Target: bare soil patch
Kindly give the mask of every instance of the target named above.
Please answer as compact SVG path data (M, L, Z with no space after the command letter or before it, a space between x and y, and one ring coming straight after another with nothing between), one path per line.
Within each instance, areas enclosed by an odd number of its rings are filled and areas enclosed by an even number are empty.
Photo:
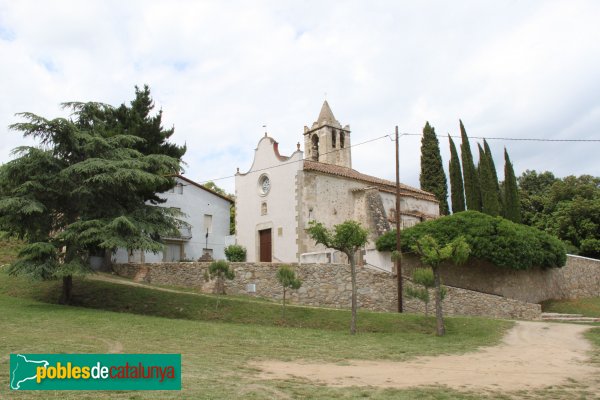
M336 387L359 386L369 386L399 388L436 385L443 385L456 389L481 390L479 389L508 391L536 389L575 382L593 381L600 369L589 363L590 344L581 334L590 327L583 325L519 321L507 334L500 345L480 349L475 352L459 355L427 356L404 362L374 361L350 361L345 365L330 363L268 361L255 362L252 366L261 370L260 379L281 379L300 378Z

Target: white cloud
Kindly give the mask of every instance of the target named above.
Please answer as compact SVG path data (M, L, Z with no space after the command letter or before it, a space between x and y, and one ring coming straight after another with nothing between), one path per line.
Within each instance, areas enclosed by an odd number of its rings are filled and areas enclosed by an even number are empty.
M444 159L448 162L447 133L458 134L458 119L462 117L470 136L599 138L600 105L596 95L600 86L599 29L595 20L600 10L600 4L592 1L414 2L290 2L142 1L138 2L62 1L0 1L0 71L3 81L0 103L0 161L7 161L10 149L22 143L18 135L3 128L16 121L13 113L29 110L49 117L60 116L59 102L74 100L96 100L116 105L133 99L133 85L150 84L158 108L163 108L165 126L175 125L174 141L188 144L188 177L201 181L235 174L235 168L249 169L256 144L264 132L262 125L279 141L282 153L291 153L302 139L303 126L312 124L326 95L339 122L351 125L353 144L390 133L397 124L403 132L419 133L428 119L439 135ZM503 146L507 146L517 172L527 169L550 170L559 175L588 173L597 175L597 145L490 141L501 176ZM365 173L394 178L393 143L386 139L352 149L354 166ZM402 180L418 186L420 140L416 137L401 138ZM217 182L233 192L233 179Z

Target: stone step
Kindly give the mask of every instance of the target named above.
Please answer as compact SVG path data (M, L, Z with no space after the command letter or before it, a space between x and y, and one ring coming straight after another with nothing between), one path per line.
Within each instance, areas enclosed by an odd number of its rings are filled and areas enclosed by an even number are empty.
M550 322L560 322L581 323L600 323L600 318L598 318L584 317L580 319L570 318L565 318L547 319L543 319L543 321Z
M600 318L589 317L585 317L580 314L575 314L553 313L542 313L542 320L547 321L570 322L574 322L591 323L600 322Z
M581 314L575 314L559 313L547 312L543 312L542 314L542 318L546 317L550 318L561 317L583 317L583 315Z

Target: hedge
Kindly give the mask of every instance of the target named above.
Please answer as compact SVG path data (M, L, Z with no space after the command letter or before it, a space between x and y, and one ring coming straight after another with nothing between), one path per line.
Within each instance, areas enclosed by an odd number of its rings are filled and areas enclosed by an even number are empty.
M544 268L563 267L566 262L566 250L564 244L558 239L537 229L524 225L515 223L500 217L494 217L474 211L465 211L421 223L402 231L401 240L401 247L403 252L409 252L412 246L418 239L427 234L432 235L442 246L459 236L463 235L471 248L471 257L488 261L497 266L521 270L525 270L537 266ZM396 247L395 231L390 231L380 237L376 242L377 249L381 251L393 251Z

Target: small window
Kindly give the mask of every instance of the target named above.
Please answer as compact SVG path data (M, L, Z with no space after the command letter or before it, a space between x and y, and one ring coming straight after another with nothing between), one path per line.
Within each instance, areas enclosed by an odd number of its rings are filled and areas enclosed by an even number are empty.
M336 146L336 131L334 130L332 130L332 136L331 134L332 144L332 148L335 148Z
M344 148L345 142L345 136L344 132L340 132L340 148Z
M393 221L397 220L396 219L396 212L395 208L391 208L389 214L389 219Z
M176 193L179 194L183 194L183 184L179 183L176 186Z
M267 211L268 211L267 207L267 203L266 202L262 202L261 207L261 215L267 215Z
M204 216L204 229L206 233L212 233L212 215L206 214Z

